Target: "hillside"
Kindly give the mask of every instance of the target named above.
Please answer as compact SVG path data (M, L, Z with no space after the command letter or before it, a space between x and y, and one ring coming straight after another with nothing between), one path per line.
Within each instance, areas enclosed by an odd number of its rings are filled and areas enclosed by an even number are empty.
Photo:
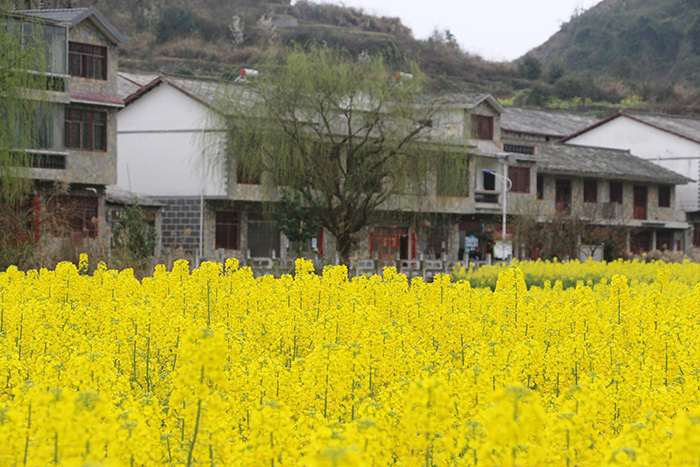
M590 72L623 79L634 78L639 81L672 84L686 82L700 87L700 0L606 0L584 13L573 18L546 42L532 51L532 55L546 65L561 59L569 70L579 73Z
M397 18L371 16L360 9L301 0L293 5L287 0L59 0L62 6L97 6L114 25L131 37L131 43L121 48L120 67L133 70L160 71L220 78L234 77L241 67L255 67L274 49L296 43L318 42L341 46L356 56L381 53L398 70L404 58L415 59L423 67L435 91L487 91L508 103L604 113L626 105L648 110L679 113L698 114L700 108L700 0L605 0L597 6L574 17L545 43L514 63L491 63L461 50L449 31L437 31L427 40L416 40L409 29Z
M152 0L71 0L71 7L97 6L114 25L131 37L131 44L120 48L120 66L128 69L153 71L180 72L215 77L237 72L241 67L255 67L265 56L271 45L286 46L293 42L304 44L311 41L342 46L354 55L383 53L387 59L398 67L405 56L421 63L437 90L480 89L507 96L511 89L526 87L528 82L512 74L513 66L509 64L493 64L466 53L444 32L438 32L429 40L421 41L414 39L411 31L397 18L371 16L360 9L327 4L317 4L303 0L291 5L289 0Z

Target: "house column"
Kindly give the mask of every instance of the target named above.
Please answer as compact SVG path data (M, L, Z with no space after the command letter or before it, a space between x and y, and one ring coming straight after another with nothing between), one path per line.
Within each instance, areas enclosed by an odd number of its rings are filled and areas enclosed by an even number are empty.
M653 229L651 232L651 240L650 251L656 249L657 241L657 229Z

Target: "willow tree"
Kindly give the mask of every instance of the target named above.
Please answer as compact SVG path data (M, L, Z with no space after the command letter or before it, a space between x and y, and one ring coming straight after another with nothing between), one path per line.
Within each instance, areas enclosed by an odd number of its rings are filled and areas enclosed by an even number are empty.
M335 237L337 252L347 265L356 234L375 219L378 213L392 196L406 191L407 186L426 176L425 152L422 147L431 131L433 110L429 101L423 98L424 76L414 63L405 64L401 73L391 70L381 56L358 61L341 50L319 46L306 49L298 47L272 64L261 68L258 78L248 83L255 92L235 93L231 103L229 141L235 158L236 172L245 179L258 179L298 193L315 206L315 220Z
M41 148L54 130L50 116L53 109L47 98L48 92L55 85L54 80L47 75L47 55L44 26L41 22L30 18L17 16L0 10L0 119L3 123L0 127L0 199L4 205L18 202L25 196L32 185L28 170L32 163L31 150Z
M35 150L45 147L56 132L55 123L50 116L58 108L48 102L49 90L54 90L57 82L46 73L49 67L47 60L65 60L65 46L63 46L64 56L47 51L45 35L54 33L40 21L0 11L0 123L0 203L0 267L20 263L32 253L35 237L35 215L32 203L26 198L34 184L29 171L34 162ZM65 44L65 28L62 28L63 36Z

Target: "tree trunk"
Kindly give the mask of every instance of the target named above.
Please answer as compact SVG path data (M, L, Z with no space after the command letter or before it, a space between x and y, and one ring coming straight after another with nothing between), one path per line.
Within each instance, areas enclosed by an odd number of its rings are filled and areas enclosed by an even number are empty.
M336 250L340 256L341 264L345 265L350 269L350 255L353 243L353 240L350 234L344 233L336 235Z

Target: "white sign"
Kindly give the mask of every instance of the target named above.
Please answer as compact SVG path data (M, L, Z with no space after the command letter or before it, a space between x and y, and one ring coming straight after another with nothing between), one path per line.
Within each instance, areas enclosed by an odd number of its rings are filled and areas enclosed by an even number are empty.
M513 251L512 248L512 242L496 241L494 249L494 257L498 259L506 259L511 256Z

